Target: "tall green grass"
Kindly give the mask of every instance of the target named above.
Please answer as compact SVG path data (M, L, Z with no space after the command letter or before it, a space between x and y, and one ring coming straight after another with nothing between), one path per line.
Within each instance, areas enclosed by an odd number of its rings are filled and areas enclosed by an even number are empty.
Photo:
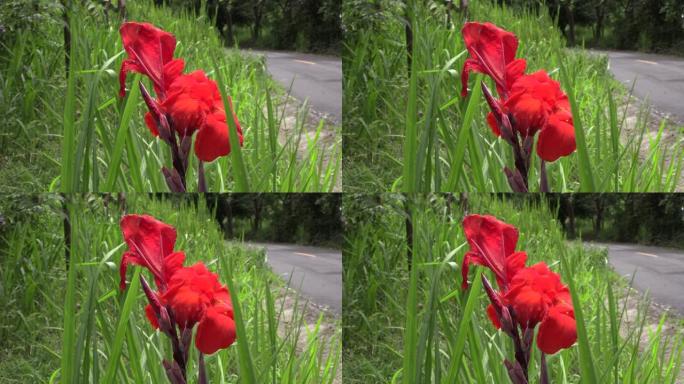
M59 353L61 334L60 316L63 311L62 299L65 290L64 251L60 215L60 206L57 196L35 195L2 195L0 206L0 291L0 383L22 383L47 382L53 369L59 365Z
M376 15L366 28L349 35L343 57L344 85L344 117L345 191L458 191L503 192L510 190L502 168L513 165L513 155L507 144L493 135L485 120L488 108L483 97L460 98L460 72L467 55L460 31L463 24L462 14L452 12L454 24L447 27L445 7L437 3L408 1L412 16L406 21L404 9L383 3L375 8ZM591 57L585 53L565 50L565 43L548 14L527 10L512 10L487 0L470 3L470 20L489 21L515 33L521 41L517 56L527 59L529 72L545 69L562 85L572 102L578 149L573 155L547 165L550 189L555 192L578 191L674 191L680 184L684 149L681 140L672 146L665 145L660 135L651 140L644 140L649 113L641 114L636 122L635 135L621 137L626 119L616 111L625 91L609 74L606 59ZM406 22L411 24L414 32L412 70L407 71L404 29ZM535 154L529 180L533 191L539 190L540 162ZM470 86L476 93L479 83L472 79Z
M242 55L236 49L226 50L206 12L173 11L164 7L157 7L150 1L128 2L128 20L149 22L175 35L178 41L176 56L186 59L186 73L201 68L212 78L218 81L222 92L233 97L235 109L244 132L245 141L242 149L234 145L232 155L204 164L208 189L215 192L234 191L249 192L333 191L340 177L341 150L338 144L324 150L318 138L326 123L321 123L313 133L307 134L304 124L307 109L303 106L297 116L296 128L289 132L283 132L283 111L279 102L284 91L269 78L262 61ZM131 75L126 86L130 89L125 99L118 98L118 69L125 56L118 31L120 22L115 15L104 16L71 1L72 65L65 99L59 99L57 110L64 109L62 175L52 177L51 189L67 192L114 191L162 192L168 190L161 171L162 165L170 166L170 151L161 140L155 139L146 128L143 119L146 107L137 90L137 83ZM197 159L192 155L187 178L190 191L197 191ZM300 140L308 140L305 150L299 150Z
M555 355L547 356L550 383L674 383L679 375L684 341L681 333L665 339L661 326L653 329L645 325L647 307L626 308L622 299L626 284L609 268L605 251L587 250L579 243L568 243L555 220L555 214L537 197L498 196L479 194L468 195L467 203L441 195L405 195L386 194L373 197L348 195L343 205L350 222L344 254L344 303L343 330L345 383L510 383L503 361L513 356L513 346L508 337L493 327L485 312L488 300L477 274L489 272L477 266L471 273L472 286L466 291L461 290L460 265L467 248L461 225L464 212L493 215L520 228L520 239L517 249L527 251L530 264L544 260L572 290L579 336L577 344ZM407 208L413 224L412 256L408 256L405 224ZM535 346L531 359L530 377L538 380L540 355ZM636 313L635 320L626 321L625 310ZM641 334L648 335L648 342L642 342Z
M58 101L62 98L66 87L64 76L64 57L59 36L58 22L42 23L43 27L36 31L26 31L16 34L16 38L9 41L0 41L0 114L3 118L0 128L0 180L6 181L0 185L1 192L35 192L46 191L53 178L59 174L62 107Z

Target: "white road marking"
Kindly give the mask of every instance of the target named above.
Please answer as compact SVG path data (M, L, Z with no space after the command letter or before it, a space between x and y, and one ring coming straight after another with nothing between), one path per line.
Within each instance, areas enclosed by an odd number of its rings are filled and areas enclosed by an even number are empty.
M314 62L302 60L294 59L295 63L296 62L302 63L310 65L315 65L316 63Z
M638 254L645 256L656 258L660 257L654 254L647 253L641 252L635 252Z
M658 63L656 62L644 60L637 59L636 61L643 63L649 64L652 65L658 65Z
M317 256L312 254L297 252L292 252L295 254L308 257L316 258Z

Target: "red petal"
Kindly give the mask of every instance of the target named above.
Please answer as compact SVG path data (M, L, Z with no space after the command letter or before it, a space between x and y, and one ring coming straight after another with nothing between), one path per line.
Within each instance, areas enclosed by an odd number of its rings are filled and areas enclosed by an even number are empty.
M516 317L520 325L524 328L528 327L532 328L542 320L548 307L548 301L543 292L536 290L532 286L524 285L526 286L516 287L511 289L506 296L506 299L514 309Z
M470 246L471 251L479 256L483 260L483 264L492 270L499 279L507 283L506 270L506 258L514 252L518 237L518 232L516 228L508 224L498 220L494 216L468 215L463 222L463 227L466 238ZM499 287L503 290L504 287Z
M182 268L185 260L185 256L184 252L175 252L165 257L163 266L164 270L164 274L170 279L176 272Z
M552 162L563 156L567 156L573 153L576 149L575 134L570 114L564 113L557 113L550 116L545 127L540 132L537 144L537 153L539 157L549 162Z
M508 89L511 89L516 80L523 76L526 68L526 59L516 59L509 63L506 67L506 85Z
M468 92L467 93L467 88L469 76L469 72L486 73L484 69L480 66L477 60L473 58L468 58L465 62L462 70L461 77L462 88L461 95L462 97L466 97Z
M154 329L158 329L159 327L158 320L156 315L151 305L147 304L145 307L145 313L150 323Z
M497 122L496 118L492 112L488 112L486 119L488 124L492 130L493 133L497 136L501 136L501 132Z
M126 215L122 219L120 223L124 239L128 245L130 253L135 254L136 258L130 260L148 268L152 273L157 281L165 282L168 277L164 275L163 266L165 257L172 253L176 239L176 232L174 228L148 215Z
M151 133L155 136L159 136L158 128L154 118L150 112L146 112L144 116L144 120L147 126Z
M122 63L120 70L119 77L120 89L119 93L119 97L125 97L125 85L126 77L128 72L144 73L144 69L140 66L133 60L129 59L125 59Z
M547 315L541 323L537 337L537 345L542 352L549 354L555 354L561 349L568 348L574 344L577 338L576 329L576 324L573 311L569 308L565 306L560 305L550 308Z
M216 113L208 116L203 127L198 132L195 143L195 151L198 158L206 162L212 161L221 156L229 155L231 149L231 145L229 141L229 128L226 122L226 117L224 113ZM232 101L229 97L229 104L237 130L240 146L243 142L242 130L235 114L232 110Z
M488 316L495 328L500 329L501 327L501 323L498 315L493 305L489 304L486 309L487 314Z
M505 96L506 90L506 66L514 60L518 45L518 41L515 35L496 26L490 23L484 23L470 22L465 24L462 30L463 37L471 58L476 59L483 71L486 73L495 81L501 97Z
M507 257L506 262L506 267L507 279L510 280L521 270L525 268L525 264L527 259L527 254L524 252L515 252Z
M124 48L128 54L128 59L124 62L135 63L135 70L148 76L153 81L158 97L163 98L163 91L167 85L164 81L163 71L165 64L172 60L176 44L175 37L169 33L155 27L149 23L127 22L120 27L120 33Z
M221 349L226 348L233 344L236 338L236 329L234 320L219 308L215 307L209 307L206 311L204 316L200 322L197 331L195 341L197 349L206 354L212 354Z
M120 264L120 289L123 290L126 288L125 277L126 279L127 264L133 264L142 266L146 266L145 262L142 258L138 257L136 253L130 252L125 252L122 257Z

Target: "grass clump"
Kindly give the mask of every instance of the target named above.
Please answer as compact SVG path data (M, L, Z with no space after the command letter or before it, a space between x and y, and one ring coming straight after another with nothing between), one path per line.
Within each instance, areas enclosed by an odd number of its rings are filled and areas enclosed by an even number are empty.
M476 266L470 277L474 287L467 291L461 291L460 265L468 248L461 225L465 213L490 214L517 227L521 236L516 249L528 252L528 266L543 260L572 288L580 303L575 305L578 330L583 330L586 338L580 337L576 346L547 357L550 383L589 383L589 373L593 373L599 383L674 383L679 374L683 341L681 335L663 340L662 326L648 331L645 325L646 307L624 308L620 293L626 285L609 267L605 251L584 248L581 243L568 243L547 205L534 197L475 195L457 199L450 195L407 195L385 194L378 197L350 196L345 199L345 213L365 209L363 216L350 213L348 220L354 223L347 233L347 243L344 249L344 303L343 330L345 383L479 382L508 383L509 379L503 361L513 356L513 346L507 337L493 327L485 312L488 301L483 289L476 290ZM530 365L530 378L539 378L539 352L535 346ZM636 313L631 322L626 321L625 310ZM412 239L412 253L407 250L407 237ZM649 342L643 342L641 336L648 333ZM406 229L407 217L412 224ZM578 306L584 316L578 317Z
M406 7L397 7L389 3L381 3L372 9L374 15L349 33L343 57L345 142L345 191L454 191L463 190L501 192L511 191L502 168L512 163L512 154L507 144L492 134L484 118L489 110L483 97L460 98L460 72L467 55L461 34L463 15L433 3L409 2ZM643 140L648 129L646 116L640 116L633 134L622 140L625 118L617 112L618 96L625 93L609 73L606 59L592 57L583 52L565 50L565 43L546 10L509 9L490 0L470 4L469 20L488 21L516 34L520 42L517 57L528 59L528 74L544 67L576 102L574 116L575 126L585 138L586 145L579 145L576 153L547 165L550 189L555 192L578 191L674 191L680 183L683 144L665 145L660 134L649 140ZM535 154L530 175L532 191L539 190L540 164ZM413 52L410 71L407 62L405 23L411 24Z

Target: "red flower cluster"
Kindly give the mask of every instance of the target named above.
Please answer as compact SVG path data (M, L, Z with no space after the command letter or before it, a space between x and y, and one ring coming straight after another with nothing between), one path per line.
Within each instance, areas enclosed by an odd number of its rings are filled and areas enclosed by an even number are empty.
M562 91L558 82L550 79L544 70L525 76L526 63L525 59L515 59L518 43L517 36L490 23L468 22L462 29L463 38L470 56L465 62L462 72L462 96L467 95L468 74L472 71L486 74L494 80L500 100L490 100L495 104L487 118L489 124L496 135L503 136L508 142L514 139L511 135L520 136L523 140L534 136L538 131L537 153L543 160L552 162L563 156L570 155L576 148L572 116L567 96Z
M159 292L153 292L143 283L150 302L145 309L147 317L154 328L159 328L174 338L176 324L182 333L191 330L198 323L195 344L198 350L206 354L211 354L232 344L236 338L236 331L230 294L227 288L220 283L216 274L210 272L202 262L189 267L183 267L185 256L183 252L174 252L176 233L174 228L147 215L125 215L121 221L122 231L129 250L123 254L120 268L121 278L120 289L125 289L126 266L130 263L146 267L153 275Z
M156 136L160 136L160 125L163 130L166 125L182 139L198 132L195 142L195 153L200 160L210 162L221 156L228 155L231 149L223 102L216 83L208 78L201 69L189 74L182 74L185 62L181 59L173 59L176 43L174 36L147 23L128 22L121 25L120 32L124 47L128 55L120 70L120 96L125 96L125 86L126 74L131 71L144 74L153 82L157 100L146 99L150 110L145 116L145 122L152 133ZM241 146L243 142L242 130L235 114L232 110L232 99L228 99ZM161 138L168 140L163 131Z
M538 324L537 345L543 353L553 354L564 348L569 348L576 340L576 326L570 291L562 283L559 275L551 271L545 263L541 262L530 267L525 267L526 252L515 252L518 235L518 229L491 216L469 215L463 221L464 230L470 249L464 258L462 267L463 275L463 286L468 287L466 282L469 264L483 265L493 271L496 277L499 292L493 291L487 282L486 285L492 302L487 309L487 314L496 328L502 328L507 334L517 336L519 327L524 334L532 332Z

